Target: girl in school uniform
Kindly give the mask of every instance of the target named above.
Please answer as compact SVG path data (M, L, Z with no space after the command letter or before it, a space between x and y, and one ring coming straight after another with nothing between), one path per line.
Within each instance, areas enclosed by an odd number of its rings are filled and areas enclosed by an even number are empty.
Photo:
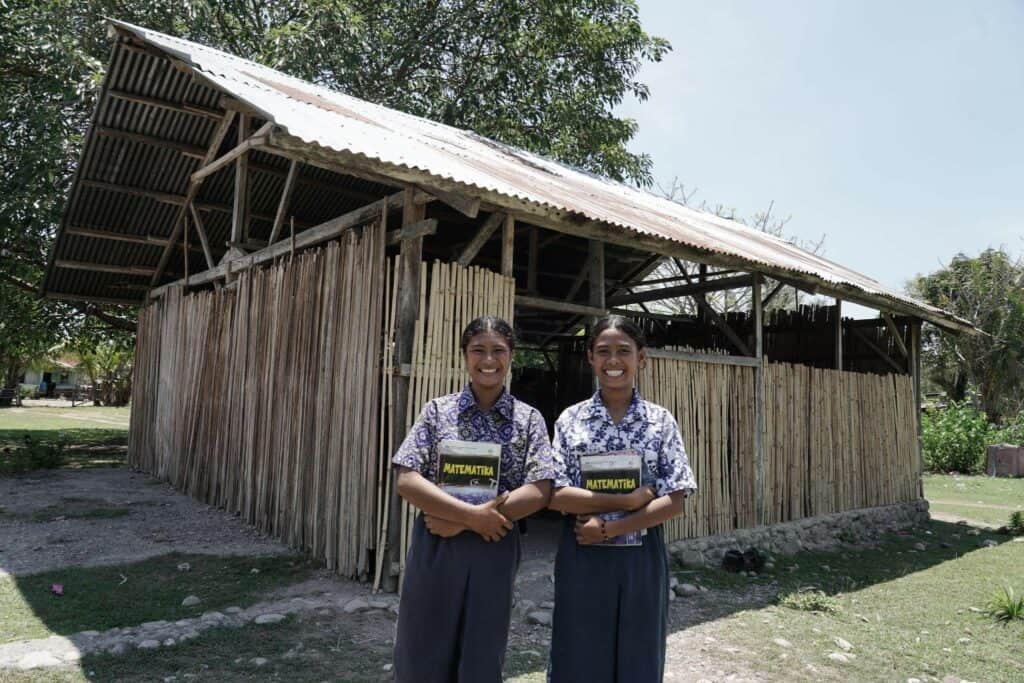
M553 627L548 676L552 683L583 681L590 683L656 683L663 678L668 608L668 564L661 524L681 513L684 498L697 489L675 418L663 407L645 401L634 388L634 377L645 361L645 337L629 319L611 315L596 322L588 342L588 358L600 387L592 397L565 410L556 422L553 444L556 472L550 507L567 514L556 558ZM631 450L640 456L640 487L629 493L604 493L583 488L581 464L590 456ZM606 520L599 513L627 511L620 519ZM605 545L629 537L633 545Z
M506 321L489 316L471 321L461 336L461 347L470 381L461 392L429 400L392 460L397 470L398 494L421 511L415 523L402 590L394 654L394 680L421 683L484 683L500 681L510 620L514 579L520 559L520 541L515 522L547 505L554 471L549 439L543 418L536 409L512 397L504 387L514 347L514 333ZM448 494L437 486L440 443L447 440L483 442L500 445L498 498L474 505Z

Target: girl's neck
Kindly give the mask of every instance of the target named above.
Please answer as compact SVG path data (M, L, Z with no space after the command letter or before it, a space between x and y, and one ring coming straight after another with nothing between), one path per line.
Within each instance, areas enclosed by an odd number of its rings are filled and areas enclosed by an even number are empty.
M600 390L600 396L603 403L615 422L618 422L625 413L631 403L633 391L632 387L609 389L602 387Z
M481 388L470 384L470 388L477 406L483 411L490 410L495 404L501 395L504 389L503 385L493 388Z

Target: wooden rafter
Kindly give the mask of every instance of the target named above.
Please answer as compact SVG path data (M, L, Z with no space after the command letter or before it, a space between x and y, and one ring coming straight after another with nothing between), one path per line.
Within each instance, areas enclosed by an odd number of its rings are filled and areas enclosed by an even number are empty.
M127 266L63 259L56 259L53 264L58 268L112 273L137 276L151 276L156 270L150 267Z
M205 226L194 204L189 207L197 233L200 239L201 246L209 269L215 267L216 263L213 257L206 231Z
M272 244L277 240L280 234L298 175L298 162L294 160L290 162L281 197L279 201L272 228L268 242Z
M884 361L898 373L905 374L906 369L893 360L886 352L867 336L856 327L848 327L849 331L860 340L880 358Z
M904 342L903 336L891 314L883 312L882 316L889 331L896 345L904 359L909 359L910 356L906 345Z
M438 219L424 219L388 233L385 240L387 245L393 245L405 240L414 239L436 234L438 223Z
M490 239L495 232L503 223L505 219L505 214L500 212L495 212L490 215L486 221L482 224L473 237L456 260L458 264L464 267L468 266L476 256L482 248Z
M168 238L149 235L140 235L80 226L72 226L64 229L62 234L123 242L158 247L166 247L169 242ZM191 249L198 251L198 246Z
M111 97L121 100L181 113L199 116L220 121L225 115L224 112L197 105L186 103L180 103L149 96L135 94L124 91L111 89L106 92Z
M655 301L684 296L692 296L717 291L750 286L753 280L751 275L742 275L711 280L672 287L668 287L640 292L633 294L612 297L608 300L610 305L624 305Z

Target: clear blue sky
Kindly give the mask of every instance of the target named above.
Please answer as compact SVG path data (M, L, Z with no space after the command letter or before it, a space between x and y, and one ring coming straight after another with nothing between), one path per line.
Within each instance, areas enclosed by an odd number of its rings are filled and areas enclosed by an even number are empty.
M687 187L700 189L695 199L735 207L741 215L750 215L775 202L775 213L792 216L786 232L812 241L826 234L824 255L899 289L915 274L932 271L959 251L973 255L987 247L1003 245L1018 255L1024 246L1024 0L907 1L759 0L639 0L641 21L648 32L670 39L673 49L661 63L645 66L640 77L652 90L647 103L625 102L618 111L640 123L631 149L653 155L655 180L667 185L676 175Z

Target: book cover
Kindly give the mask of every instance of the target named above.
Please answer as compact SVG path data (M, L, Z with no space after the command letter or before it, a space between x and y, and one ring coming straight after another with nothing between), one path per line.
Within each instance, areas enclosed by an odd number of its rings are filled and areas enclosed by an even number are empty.
M639 453L631 449L580 457L582 484L584 489L602 493L629 493L641 486L641 477L642 459ZM614 537L603 543L595 544L602 546L620 547L641 545L643 534L640 530ZM607 522L622 518L630 514L628 511L605 512L598 515Z
M496 443L449 440L442 440L439 446L440 459L437 485L448 494L471 504L478 504L486 502L496 497L498 492L501 458L501 445Z

